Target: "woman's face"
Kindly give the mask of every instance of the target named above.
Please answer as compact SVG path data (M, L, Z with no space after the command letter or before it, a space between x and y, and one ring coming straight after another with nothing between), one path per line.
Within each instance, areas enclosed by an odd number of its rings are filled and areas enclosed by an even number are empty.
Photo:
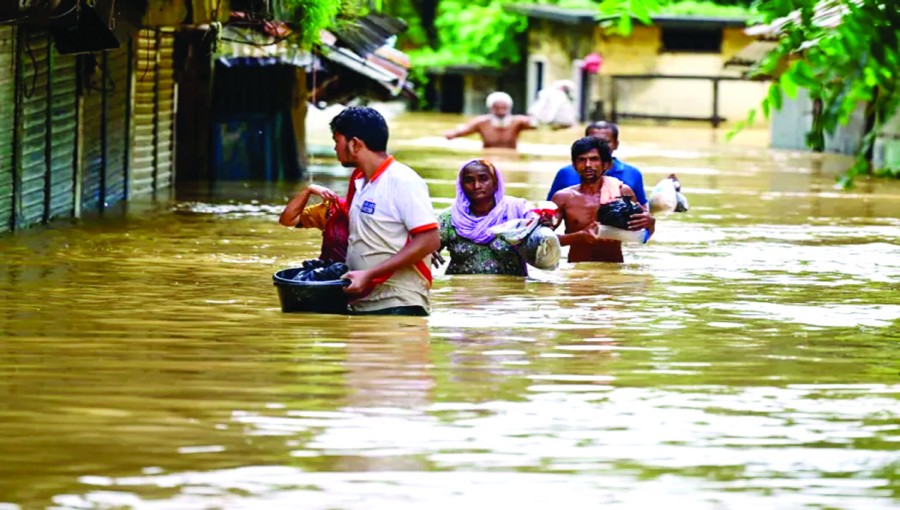
M462 172L460 179L462 188L466 196L471 203L480 202L493 199L496 189L496 180L489 168L482 164L474 163L466 166Z

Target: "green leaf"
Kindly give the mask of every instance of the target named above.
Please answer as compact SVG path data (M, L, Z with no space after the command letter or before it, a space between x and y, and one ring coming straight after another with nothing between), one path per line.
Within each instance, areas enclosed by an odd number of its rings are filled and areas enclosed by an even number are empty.
M792 72L785 72L781 77L780 81L780 85L783 90L785 95L792 99L796 99L798 90L798 85L795 81L793 75L795 74Z
M768 96L769 103L771 107L775 110L780 110L782 106L782 93L781 88L777 81L770 86Z
M630 17L628 14L624 14L618 19L617 26L617 30L620 35L625 36L630 35L632 28L632 22Z
M733 138L735 136L747 126L746 122L742 120L737 122L733 128L726 133L726 141L731 141Z
M806 88L814 86L818 84L809 65L806 60L797 60L792 67L792 76L797 85Z

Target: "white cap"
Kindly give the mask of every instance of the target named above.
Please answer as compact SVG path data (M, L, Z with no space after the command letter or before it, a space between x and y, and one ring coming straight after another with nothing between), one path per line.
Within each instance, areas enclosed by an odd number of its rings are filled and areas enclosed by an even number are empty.
M489 109L496 103L504 103L512 107L513 105L513 101L510 95L504 92L499 91L491 93L487 96L486 101L486 105Z

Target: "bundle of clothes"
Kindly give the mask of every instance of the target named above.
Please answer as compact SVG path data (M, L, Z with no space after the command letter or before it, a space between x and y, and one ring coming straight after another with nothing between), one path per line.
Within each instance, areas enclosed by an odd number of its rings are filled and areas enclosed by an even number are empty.
M335 262L319 259L312 259L302 262L302 270L297 273L293 278L294 281L315 281L319 282L339 280L341 276L349 271L348 266L343 262Z

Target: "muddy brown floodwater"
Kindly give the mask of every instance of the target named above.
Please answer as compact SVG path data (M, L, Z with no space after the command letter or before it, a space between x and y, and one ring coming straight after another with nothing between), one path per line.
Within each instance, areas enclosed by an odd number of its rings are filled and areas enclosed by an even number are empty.
M673 171L680 177L692 207L689 213L659 218L657 235L647 246L626 246L626 264L566 264L554 272L532 270L531 278L437 276L434 291L431 318L340 317L281 313L270 274L318 254L319 234L279 227L276 214L299 184L226 183L181 190L174 204L131 205L128 214L0 236L0 509L113 509L312 508L318 509L567 508L685 508L698 509L897 508L900 498L900 182L862 182L849 193L833 189L834 175L846 158L766 150L764 132L747 132L726 145L723 133L697 126L651 127L624 125L620 157L644 170L647 187ZM444 140L438 135L461 118L409 113L391 120L393 153L426 177L437 209L448 206L458 165L480 152L477 139ZM509 194L541 200L578 131L526 133L519 154L490 154L505 172ZM312 157L314 180L344 190L347 173L329 155ZM312 144L329 148L326 126L309 134Z

